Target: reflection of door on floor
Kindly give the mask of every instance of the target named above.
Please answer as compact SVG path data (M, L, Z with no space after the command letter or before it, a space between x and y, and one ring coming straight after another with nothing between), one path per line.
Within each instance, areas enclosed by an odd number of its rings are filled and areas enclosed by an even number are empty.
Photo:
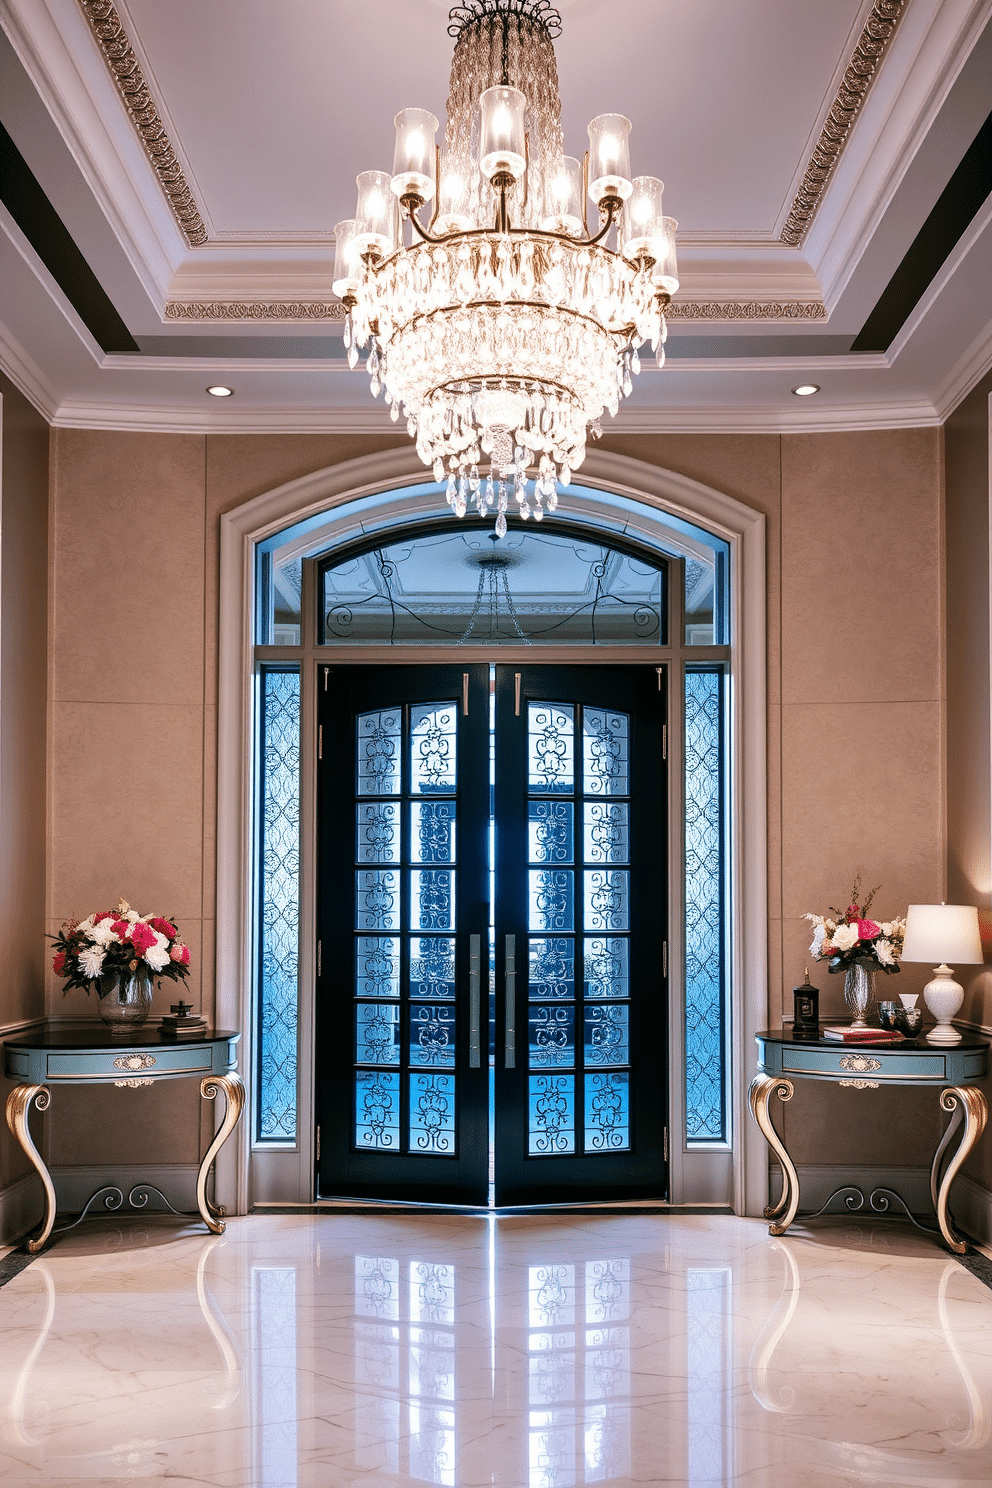
M663 672L655 667L469 666L321 667L320 714L317 1097L318 1193L485 1205L490 1196L490 1148L497 1205L591 1198L664 1196L667 1190L665 1131L667 1103L667 831ZM488 1059L490 957L495 974L493 1059ZM490 686L495 690L494 728L490 739Z

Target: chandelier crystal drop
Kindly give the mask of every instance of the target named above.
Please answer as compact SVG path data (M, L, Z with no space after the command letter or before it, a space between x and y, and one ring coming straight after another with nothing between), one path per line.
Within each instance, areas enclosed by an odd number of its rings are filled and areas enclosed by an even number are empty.
M640 369L639 349L648 343L660 366L664 362L665 308L678 287L674 221L662 215L662 182L655 177L630 177L627 118L603 114L589 124L589 148L583 161L565 155L553 38L560 33L560 17L546 0L467 0L450 12L449 33L456 38L443 146L436 148L437 119L424 109L408 108L397 114L393 172L366 171L359 174L356 216L337 225L334 288L348 307L344 333L350 366L365 349L371 392L384 394L393 420L404 419L422 460L446 486L448 503L457 515L496 513L497 536L505 534L507 510L538 520L557 507L558 493L584 459L587 433L599 434L602 415L614 415ZM593 232L585 224L585 195L599 209ZM433 202L433 220L424 227L418 213Z

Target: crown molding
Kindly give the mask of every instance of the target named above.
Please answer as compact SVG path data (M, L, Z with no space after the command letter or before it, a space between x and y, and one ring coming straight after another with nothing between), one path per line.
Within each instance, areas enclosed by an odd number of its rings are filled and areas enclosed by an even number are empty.
M207 232L203 220L118 12L109 0L79 0L136 131L148 155L174 218L188 246L198 246L207 240Z
M933 403L943 423L972 390L992 368L992 324L985 326L955 366L940 384L933 394Z
M275 321L344 321L345 307L340 300L249 301L245 300L207 300L187 301L171 300L165 305L165 322L180 323ZM819 321L827 319L826 307L820 301L738 300L704 301L680 300L672 303L666 310L666 319L682 322L707 321L764 322Z
M18 341L12 336L6 326L0 321L0 368L35 408L50 424L54 423L59 406L58 394Z
M736 300L704 301L681 299L671 303L665 310L666 320L676 322L713 321L759 322L820 321L827 319L827 309L822 302L801 300L781 301Z
M781 241L792 246L801 246L809 230L825 189L904 8L906 0L874 0L873 4L809 161L780 236Z

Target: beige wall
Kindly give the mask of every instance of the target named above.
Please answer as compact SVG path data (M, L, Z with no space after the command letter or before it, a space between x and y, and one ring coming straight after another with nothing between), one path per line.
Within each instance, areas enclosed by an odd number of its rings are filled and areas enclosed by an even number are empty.
M46 782L46 724L48 625L48 425L8 380L0 374L0 717L0 1022L9 1027L44 1014L44 941ZM4 1123L0 1140L0 1190L30 1167L9 1138Z
M940 435L933 429L838 435L606 436L604 446L705 482L764 512L768 520L770 979L770 1021L776 1022L805 963L809 934L801 915L846 895L855 869L883 886L876 907L885 914L902 913L910 899L943 898L943 726ZM57 430L54 478L52 694L53 779L49 910L52 925L125 894L141 909L175 913L195 952L193 1001L212 1012L218 516L243 501L307 472L406 440L301 436L175 436ZM790 1113L799 1160L848 1159L859 1152L864 1110L852 1092L806 1088ZM930 1138L931 1115L906 1092L902 1116L880 1157L916 1162L922 1127ZM817 976L827 1014L842 1011L841 979ZM49 1008L86 1014L84 993L65 999L50 977ZM135 1124L156 1114L146 1092L135 1092ZM178 1151L191 1151L188 1117L181 1130L167 1117ZM113 1128L109 1107L90 1123L89 1138ZM926 975L909 967L892 987L920 987ZM77 1144L62 1143L55 1160L83 1156Z
M944 428L948 595L947 618L947 813L948 901L979 905L986 956L992 946L992 860L992 758L990 754L990 494L990 404L992 377L989 373L955 411ZM967 969L957 974L967 990L963 1016L986 1027L992 1024L992 970ZM987 1137L966 1169L992 1191L992 1141Z

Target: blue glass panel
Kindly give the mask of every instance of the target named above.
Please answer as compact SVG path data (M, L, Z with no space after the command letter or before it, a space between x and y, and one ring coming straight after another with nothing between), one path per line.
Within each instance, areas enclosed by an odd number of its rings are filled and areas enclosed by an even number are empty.
M447 937L422 937L412 939L410 951L410 996L420 998L440 998L453 999L455 995L455 940Z
M585 926L590 931L614 931L627 929L629 924L629 873L625 870L594 869L584 872Z
M411 709L410 740L411 766L411 791L418 795L443 793L452 794L456 788L457 705L451 701L416 705Z
M454 928L454 874L451 870L425 869L410 872L410 913L412 930L446 930Z
M587 1006L584 1011L585 1041L585 1063L587 1067L626 1065L630 1063L628 1028L629 1009L627 1005L605 1001L598 1005Z
M424 1066L446 1068L455 1068L455 1009L451 1004L434 1005L418 1003L409 1008L409 1023L410 1037L409 1060L412 1067Z
M356 928L362 930L391 930L399 928L400 918L399 874L392 870L362 870L356 873Z
M544 869L535 869L529 871L529 929L536 931L571 931L574 927L574 875L571 871Z
M359 715L356 721L358 773L357 794L361 796L397 795L400 791L400 742L402 719L401 708L379 710Z
M356 943L356 991L359 996L383 998L398 998L400 994L399 977L399 940L392 937L358 936Z
M555 800L530 800L529 805L529 862L536 864L570 864L573 860L573 818L574 808L571 802Z
M723 1011L725 978L723 929L722 674L714 671L687 671L685 679L685 811L686 1072L687 1134L689 1140L721 1140L725 1135Z
M585 1148L587 1152L595 1152L629 1150L630 1144L629 1117L629 1077L627 1073L590 1073L585 1076Z
M596 800L584 802L584 858L587 863L614 864L625 864L629 862L629 804Z
M400 1061L398 1034L399 1022L399 1004L358 1003L356 1007L356 1061L363 1064L386 1065L398 1065Z
M584 956L585 998L625 998L629 996L628 959L628 940L620 937L595 936L584 939Z
M624 796L629 794L629 714L586 707L583 716L584 794L591 796Z
M531 938L529 948L529 997L534 998L574 998L574 941L563 938Z
M399 805L393 802L362 802L356 808L356 860L361 863L386 863L399 862L400 855Z
M260 1086L258 1139L293 1140L296 1134L297 1038L299 914L300 672L263 668L260 679L259 924L259 1027Z
M528 754L529 760L528 789L535 794L569 794L574 789L574 708L570 705L530 703L528 707Z
M373 1071L360 1071L356 1072L356 1119L355 1136L356 1146L363 1150L399 1150L399 1118L400 1076L398 1072Z
M565 1067L570 1068L575 1066L575 1004L547 1003L543 1005L530 1005L528 1014L529 1024L529 1063L531 1068Z
M455 859L455 824L456 807L453 800L430 800L426 801L414 801L411 806L411 861L419 863L452 863Z
M575 1149L575 1075L547 1074L529 1076L529 1137L528 1150L533 1155L555 1155L573 1153Z
M410 1074L410 1126L409 1149L411 1153L429 1153L433 1155L454 1155L455 1143L455 1076L448 1074L431 1073L427 1074Z

